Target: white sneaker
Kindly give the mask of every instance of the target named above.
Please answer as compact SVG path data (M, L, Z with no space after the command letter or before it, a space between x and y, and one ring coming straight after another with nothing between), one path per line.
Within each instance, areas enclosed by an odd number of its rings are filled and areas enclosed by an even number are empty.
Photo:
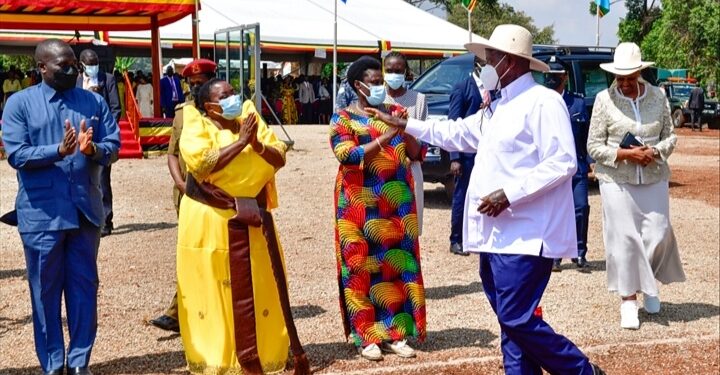
M628 300L622 302L620 310L621 316L621 327L625 329L631 329L635 330L639 329L640 323L639 324L638 311L637 304L635 300Z
M382 352L378 345L373 343L363 348L359 346L357 349L360 355L367 360L376 361L382 360L383 356L382 357Z
M399 341L394 341L393 343L383 342L381 348L384 352L393 353L403 358L413 358L416 356L413 348L408 345L406 340Z
M646 294L643 293L644 299L644 308L648 314L655 314L659 313L661 305L660 301L659 296L650 296Z

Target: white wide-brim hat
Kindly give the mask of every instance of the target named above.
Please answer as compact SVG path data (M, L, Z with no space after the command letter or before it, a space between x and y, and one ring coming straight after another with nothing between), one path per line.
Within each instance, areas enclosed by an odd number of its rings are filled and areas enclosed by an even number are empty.
M489 39L480 38L480 42L474 43L468 43L464 45L465 48L483 60L487 60L486 55L486 49L491 49L496 50L513 55L524 58L530 61L530 69L535 71L544 72L549 71L549 66L540 60L537 59L532 56L532 48L533 42L532 34L526 29L520 26L511 24L504 24L496 27Z
M635 43L629 42L625 42L619 44L616 48L614 54L614 61L611 63L603 63L599 65L603 70L620 76L629 75L655 64L652 62L648 62L642 61L640 48Z

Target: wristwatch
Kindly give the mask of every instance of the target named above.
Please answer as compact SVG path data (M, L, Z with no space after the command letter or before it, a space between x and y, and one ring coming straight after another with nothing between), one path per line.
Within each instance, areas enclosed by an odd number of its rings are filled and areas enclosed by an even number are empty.
M654 158L659 158L660 156L660 154L658 150L656 149L658 148L652 147L653 157Z

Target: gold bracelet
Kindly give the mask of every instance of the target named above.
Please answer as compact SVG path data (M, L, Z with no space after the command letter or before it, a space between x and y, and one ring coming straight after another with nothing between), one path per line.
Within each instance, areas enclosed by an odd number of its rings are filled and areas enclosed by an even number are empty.
M266 148L264 144L262 143L259 144L262 146L260 153L259 151L258 154L261 155L266 151Z
M381 143L377 137L375 140L381 151L383 148L383 147Z

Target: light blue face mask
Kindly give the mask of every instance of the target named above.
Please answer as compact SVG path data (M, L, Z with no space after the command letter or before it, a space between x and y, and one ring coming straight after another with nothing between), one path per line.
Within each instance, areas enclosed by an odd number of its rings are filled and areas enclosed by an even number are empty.
M404 74L392 73L386 73L384 76L385 81L390 88L394 90L396 90L403 86L403 85L405 81L405 76Z
M97 77L97 76L99 72L99 66L97 65L84 65L83 63L85 75L86 74L89 77Z
M231 120L236 118L241 115L242 111L242 103L239 95L234 95L220 100L219 103L222 109L222 117L226 119Z
M383 103L385 99L386 91L384 85L372 86L367 86L364 82L360 81L361 84L366 87L370 91L370 95L366 95L364 92L360 91L366 98L368 102L371 106L378 106Z

